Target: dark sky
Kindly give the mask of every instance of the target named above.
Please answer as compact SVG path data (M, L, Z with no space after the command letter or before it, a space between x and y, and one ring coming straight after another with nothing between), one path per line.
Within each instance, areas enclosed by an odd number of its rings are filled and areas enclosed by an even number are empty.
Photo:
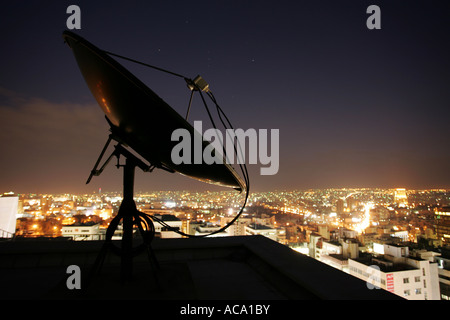
M231 1L35 1L2 3L0 9L0 191L52 193L121 190L121 171L111 165L86 187L85 182L108 135L108 127L102 112L85 84L71 51L62 41L62 32L66 29L67 7L74 3L81 8L81 29L77 33L100 48L192 77L202 74L235 128L280 129L279 172L273 176L259 175L260 165L249 165L252 191L301 188L364 187L450 188L450 9L447 1L342 1ZM183 81L149 69L119 60L180 113L185 114L190 92ZM165 172L142 173L136 173L136 190L198 189L203 190L222 190L179 175ZM377 4L381 10L381 30L369 30L366 26L367 6ZM190 121L199 117L203 107L197 99Z

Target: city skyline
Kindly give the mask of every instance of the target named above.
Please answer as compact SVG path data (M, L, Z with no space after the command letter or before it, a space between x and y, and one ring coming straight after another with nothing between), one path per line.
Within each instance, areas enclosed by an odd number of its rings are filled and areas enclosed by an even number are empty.
M381 9L381 30L369 30L366 25L368 2L325 2L320 4L283 2L275 4L268 2L214 4L198 8L182 2L173 5L165 3L115 2L93 4L85 1L55 3L42 1L23 6L16 4L2 4L0 27L6 50L1 52L0 99L0 144L2 151L0 162L0 190L22 193L81 193L97 190L118 191L122 189L122 173L111 163L100 177L95 177L88 186L85 182L107 138L108 126L100 109L87 88L70 51L62 40L62 31L66 30L67 7L74 3L81 8L81 29L77 33L104 49L193 77L200 74L207 80L219 103L236 128L280 129L280 169L275 176L260 176L260 165L248 165L252 191L366 187L421 189L450 188L450 173L447 169L450 157L448 148L450 129L446 122L449 116L450 84L449 48L445 40L449 33L448 8L444 2L429 4L424 1L394 4L383 1L376 3ZM181 114L185 113L189 97L185 84L159 73L118 60L146 83ZM156 170L150 174L137 170L135 190L224 190L178 175ZM190 119L201 119L204 115L200 101L195 101Z
M369 291L375 286L409 300L448 300L448 251L450 204L450 190L424 190L353 188L339 189L321 189L290 192L253 192L243 213L233 224L227 225L238 211L241 204L238 196L232 191L220 192L160 191L135 194L135 202L138 210L152 219L155 227L155 237L161 240L182 238L187 234L194 237L223 238L267 238L313 260L365 281ZM7 194L0 198L3 208L16 206L15 230L8 232L18 238L33 243L32 238L67 243L103 241L122 205L123 198L120 193L97 192L93 194L71 195ZM119 240L124 229L119 228L114 231L115 240Z

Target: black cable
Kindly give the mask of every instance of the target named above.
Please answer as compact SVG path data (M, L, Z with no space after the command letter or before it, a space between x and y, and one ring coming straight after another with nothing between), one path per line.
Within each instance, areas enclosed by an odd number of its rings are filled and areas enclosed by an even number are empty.
M113 53L106 51L102 51L105 53L119 58L133 62L138 64L152 68L166 73L172 74L172 75L186 79L188 79L188 78L180 74L175 73L158 67L141 62L130 58L126 57Z
M211 91L208 91L207 94L214 103L216 106L217 111L219 116L219 118L224 128L227 129L227 125L224 122L221 115L222 113L223 115L227 121L230 128L232 129L233 127L230 121L222 109L218 104L216 99ZM201 92L202 91L196 84L192 82L192 83L199 92L206 110L212 123L213 127L217 130L217 127L212 117L206 102ZM247 170L245 166L245 174L240 163L240 166L243 174L246 178L246 183L249 182ZM242 151L241 147L239 143L239 140L237 140L241 154L243 154ZM237 150L235 145L234 147L236 156L237 156ZM191 94L191 98L192 100L192 96ZM225 156L226 158L226 154L225 152Z
M186 115L186 122L188 119L191 107L193 97L194 91L193 89L191 92L191 93L188 105L188 109Z
M155 217L156 216L150 216L151 218L159 223L171 231L175 232L178 234L191 238L200 238L210 236L221 232L225 230L230 226L239 218L243 211L246 205L248 199L249 191L248 183L247 186L247 190L245 200L243 205L239 213L226 225L220 229L204 235L197 235L187 234L165 223L165 222L160 219Z
M212 92L208 92L208 96L209 96L216 106L220 120L221 120L222 124L225 128L227 127L224 122L221 115L222 113L223 115L227 121L230 128L234 128L233 127L230 121L226 115L218 104ZM246 179L249 183L248 175L248 172L246 167L245 165L245 171ZM239 143L239 140L237 140L238 144L241 154L243 154L241 147ZM237 155L237 151L236 146L234 146L235 152L236 156ZM241 169L242 171L242 166ZM244 171L243 174L244 176Z
M176 229L170 226L160 219L153 216L150 217L170 230L175 232L181 235L186 236L192 238L198 238L210 236L225 230L233 224L240 216L242 214L248 200L249 193L250 183L248 176L248 172L245 164L239 164L241 169L246 186L246 194L244 203L238 214L227 224L223 227L211 233L203 235L195 235L187 234ZM217 128L213 120L210 112L206 102L203 97L200 90L199 91L203 102L212 122L215 129ZM215 98L211 98L216 105L221 111L227 120L227 121L232 129L231 123L229 120L221 109L216 102ZM222 123L226 129L227 127L221 118ZM237 154L236 146L234 146L235 152Z
M230 128L230 129L234 129L230 121L226 115L218 104L216 99L211 91L206 92L210 98L214 103L218 112L219 118L221 122L225 129L226 131L227 127L227 126L224 122L221 116L222 113L223 115L227 121ZM248 172L246 166L242 166L242 164L239 164L240 167L246 183L246 185L249 184ZM217 128L210 114L209 110L205 101L202 95L202 100L207 110L212 122L215 129L217 129ZM236 156L238 156L237 151L236 145L234 145L234 148ZM242 155L242 150L238 140L237 139L238 145L241 153ZM226 158L226 154L225 152L225 156ZM200 93L201 95L201 90Z
M175 232L181 235L186 236L192 238L198 238L210 236L225 230L235 222L240 216L245 208L248 199L250 187L250 183L247 169L245 164L239 164L240 168L241 169L246 186L246 194L244 203L238 214L227 224L223 227L211 233L203 235L195 235L187 234L176 229L170 226L160 219L153 216L150 217L170 230ZM224 127L227 128L223 120L220 115L222 112L232 130L233 127L228 118L218 104L215 98L212 94L208 95L215 104L218 111L220 110L219 116ZM203 102L212 122L215 129L217 128L213 120L208 107L201 93L201 90L199 90ZM234 145L234 149L237 157L237 149Z
M200 89L199 92L200 95L204 105L209 117L212 124L215 130L216 129L217 131L217 128L210 112L205 100L201 91Z

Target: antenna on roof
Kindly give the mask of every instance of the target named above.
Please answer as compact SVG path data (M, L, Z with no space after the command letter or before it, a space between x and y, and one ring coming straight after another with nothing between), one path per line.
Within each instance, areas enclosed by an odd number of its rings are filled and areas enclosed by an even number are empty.
M105 242L93 269L100 270L107 251L111 250L121 256L121 275L124 280L130 279L132 272L132 257L138 252L147 251L152 262L158 265L150 245L155 233L153 220L171 230L187 237L197 237L173 228L157 217L145 214L137 210L133 197L135 168L139 168L145 172L150 172L157 168L173 173L178 173L200 181L246 192L244 203L240 211L233 220L224 227L208 235L223 231L231 225L242 213L247 201L249 190L249 181L246 166L241 164L242 179L229 163L175 164L171 158L171 151L176 143L171 139L172 131L182 128L190 132L192 139L198 139L203 148L211 145L199 135L194 134L194 128L187 122L194 92L199 93L214 127L215 125L202 93L206 93L216 106L222 124L226 127L231 125L209 88L208 83L199 75L192 80L179 74L99 49L88 41L73 32L65 31L62 36L72 50L82 74L90 90L104 113L111 132L106 143L89 176L87 183L91 181L92 177L100 175L113 157L117 157L117 168L123 168L123 199L118 213L107 229ZM153 91L110 56L122 58L184 79L191 91L187 113L185 119L181 116ZM123 226L122 248L115 247L111 238L121 221ZM100 163L112 139L117 142L115 149L99 169ZM136 226L143 239L142 244L137 247L132 247L133 231ZM125 164L120 164L120 157L125 157ZM133 150L137 155L128 150ZM226 124L222 117L226 118Z

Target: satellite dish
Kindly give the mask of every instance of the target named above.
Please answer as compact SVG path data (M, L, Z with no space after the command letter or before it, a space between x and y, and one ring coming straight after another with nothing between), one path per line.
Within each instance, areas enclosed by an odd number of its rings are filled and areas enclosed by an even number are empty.
M221 232L230 226L242 213L248 198L249 186L247 171L243 169L244 182L231 165L227 164L224 158L216 148L216 157L222 157L222 162L210 164L175 164L171 158L172 149L178 143L170 138L176 129L186 129L190 134L192 148L199 144L203 146L202 151L210 145L191 125L154 92L114 59L105 51L101 50L81 37L69 31L64 31L63 38L72 50L82 74L90 90L103 111L110 126L111 133L88 180L94 175L99 175L113 156L124 156L127 162L123 165L116 165L124 168L123 189L123 199L118 213L111 222L107 230L105 243L94 265L93 272L97 272L103 263L107 250L111 249L122 257L121 264L122 278L131 278L132 256L147 249L150 260L159 266L150 245L155 233L153 219L169 229L173 229L157 218L138 211L133 198L134 186L134 171L136 167L148 171L158 168L177 173L208 183L235 189L241 191L246 190L245 202L240 211L226 226L210 234ZM192 91L189 104L189 109L194 91L202 91L207 85L198 77L193 80L184 77ZM111 140L118 141L114 151L99 170L97 168ZM123 233L121 247L116 247L112 241L112 237L121 220L123 225ZM137 247L132 246L133 232L135 225L139 229L143 243ZM122 145L129 147L151 164L146 164ZM211 94L211 98L220 112L226 117ZM172 230L186 236L192 236L176 230Z
M188 122L155 93L130 72L105 52L73 32L65 31L62 36L72 50L82 74L90 90L105 114L111 128L114 138L126 144L154 166L165 169L208 183L236 189L242 192L245 188L245 183L228 163L196 164L175 164L171 158L171 151L178 141L171 141L171 136L174 130L181 128L188 130L191 137L191 146L195 145L194 139L200 139L204 150L210 143L203 140L200 134L195 131L192 125Z

